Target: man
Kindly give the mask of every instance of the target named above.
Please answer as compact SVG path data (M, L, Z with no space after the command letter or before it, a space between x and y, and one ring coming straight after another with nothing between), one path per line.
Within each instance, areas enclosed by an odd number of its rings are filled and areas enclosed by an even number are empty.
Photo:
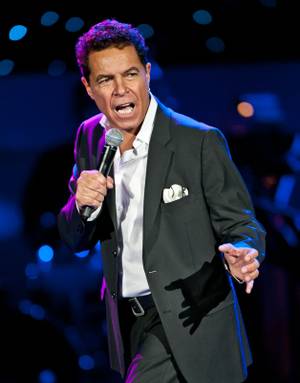
M101 113L82 123L78 131L75 147L75 165L70 183L71 197L58 216L58 225L63 239L75 251L91 248L100 240L102 252L111 367L126 375L127 382L178 382L203 383L242 382L246 377L251 356L231 276L241 283L245 282L246 293L250 293L264 254L264 231L256 220L248 193L240 176L231 159L225 139L219 130L178 114L162 105L149 91L151 66L146 57L147 49L143 38L136 29L115 20L106 20L94 26L79 39L76 48L77 59L82 75L82 82L88 94L95 102ZM114 127L123 133L124 138L115 157L112 177L105 177L97 171L106 131ZM86 206L93 207L94 211L86 221L82 215Z

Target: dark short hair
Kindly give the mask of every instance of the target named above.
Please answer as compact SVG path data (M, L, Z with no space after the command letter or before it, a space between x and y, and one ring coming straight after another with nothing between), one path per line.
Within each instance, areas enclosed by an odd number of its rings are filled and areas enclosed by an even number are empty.
M113 19L107 19L93 26L84 34L78 39L75 50L77 62L82 75L89 81L90 68L89 70L88 59L90 52L96 51L100 51L109 47L113 47L122 48L130 45L134 46L142 64L146 66L147 60L147 53L148 49L146 45L143 37L137 29L132 27L132 25L119 22Z

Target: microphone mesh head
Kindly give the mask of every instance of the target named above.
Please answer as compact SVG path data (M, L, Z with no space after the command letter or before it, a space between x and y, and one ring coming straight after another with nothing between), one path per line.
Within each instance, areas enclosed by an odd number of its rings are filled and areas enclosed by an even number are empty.
M119 130L115 128L111 128L106 132L105 139L106 144L111 145L109 146L114 146L118 147L123 141L123 135Z

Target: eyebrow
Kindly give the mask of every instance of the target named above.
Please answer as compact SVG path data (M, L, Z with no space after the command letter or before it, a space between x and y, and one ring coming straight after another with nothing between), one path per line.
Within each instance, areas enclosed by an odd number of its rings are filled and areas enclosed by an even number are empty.
M107 73L109 74L98 74L96 78L96 81L98 81L104 78L113 78L114 76L114 75ZM123 72L122 75L125 75L134 70L135 71L139 72L140 71L138 67L133 66Z

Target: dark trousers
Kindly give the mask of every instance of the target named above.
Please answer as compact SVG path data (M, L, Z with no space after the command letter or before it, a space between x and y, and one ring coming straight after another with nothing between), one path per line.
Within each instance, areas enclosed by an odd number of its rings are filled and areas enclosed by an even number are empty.
M146 311L146 315L139 317L135 317L132 312L129 304L124 301L120 301L120 305L121 329L125 347L125 356L127 371L125 383L186 383L177 366L171 352L156 308L152 307Z

